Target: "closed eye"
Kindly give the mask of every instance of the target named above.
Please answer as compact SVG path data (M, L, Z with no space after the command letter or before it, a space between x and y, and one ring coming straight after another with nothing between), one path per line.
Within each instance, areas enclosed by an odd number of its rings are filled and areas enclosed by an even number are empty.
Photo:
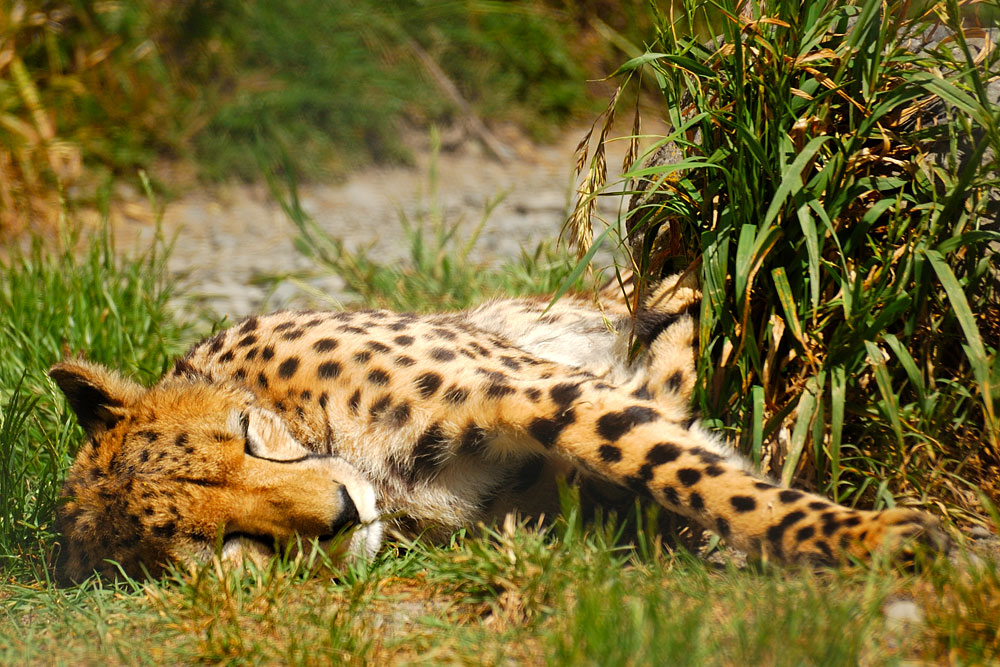
M240 425L243 432L244 442L244 451L246 455L265 461L277 463L298 463L315 456L314 454L307 454L291 459L277 459L262 455L266 448L259 441L250 428L250 416L246 413L242 413L240 417Z

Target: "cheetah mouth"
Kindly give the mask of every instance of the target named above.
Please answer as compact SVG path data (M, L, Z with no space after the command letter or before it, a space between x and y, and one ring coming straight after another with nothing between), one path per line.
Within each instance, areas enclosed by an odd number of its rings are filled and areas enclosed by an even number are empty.
M355 468L345 461L335 457L323 457L323 464L328 470L331 480L335 481L340 510L336 516L331 517L327 532L320 534L302 534L291 540L279 540L271 535L260 535L237 531L226 534L223 540L222 559L233 562L248 558L260 564L289 548L294 552L307 553L312 550L308 543L312 543L322 552L338 560L367 561L374 557L383 542L384 526L377 504L375 489Z
M342 490L353 504L353 509L348 516L342 517L332 527L335 533L351 525L358 526L353 530L348 546L348 552L352 557L364 560L372 559L381 545L384 533L384 528L377 506L374 487L351 467L350 474L337 475L343 485ZM333 541L337 536L321 536L320 542ZM349 468L347 463L339 459L334 460Z

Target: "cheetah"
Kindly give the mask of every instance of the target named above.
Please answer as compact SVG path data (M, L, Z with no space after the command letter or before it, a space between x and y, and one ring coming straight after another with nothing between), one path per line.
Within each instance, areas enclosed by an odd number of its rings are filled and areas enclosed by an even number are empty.
M550 516L559 509L553 480L571 470L645 498L714 532L739 549L778 562L836 564L921 540L943 549L946 538L935 518L914 510L863 511L840 506L818 495L780 486L754 473L749 464L700 425L688 403L695 382L694 347L700 293L693 279L675 275L656 286L633 315L619 289L602 291L600 299L566 295L547 308L547 298L497 299L465 312L425 315L378 310L282 312L247 318L192 347L158 383L148 389L110 369L78 359L65 360L50 371L87 435L66 478L56 519L62 536L56 572L65 583L100 575L158 576L170 563L203 561L219 554L228 561L265 558L299 538L316 539L336 557L373 557L387 532L432 539L515 512Z

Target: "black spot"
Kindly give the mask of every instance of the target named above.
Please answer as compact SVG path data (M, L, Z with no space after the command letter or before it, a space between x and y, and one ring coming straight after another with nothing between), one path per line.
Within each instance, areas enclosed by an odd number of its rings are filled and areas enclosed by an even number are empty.
M726 538L731 534L731 530L729 522L723 517L718 517L716 520L716 530L720 537Z
M541 391L536 388L529 388L524 392L527 397L533 402L538 402L541 397Z
M379 369L373 369L368 372L367 377L369 381L377 386L386 386L389 382L389 375L386 371Z
M677 476L679 480L684 486L689 487L697 483L701 478L701 474L699 470L691 468L682 468L677 471Z
M796 533L796 540L800 542L810 539L815 533L815 530L813 526L806 526L799 529Z
M492 356L490 350L486 348L478 343L474 342L470 342L469 347L482 356L488 358Z
M688 498L688 503L691 508L697 511L701 511L704 510L705 506L703 497L697 492L692 492Z
M737 512L743 513L750 512L756 509L757 503L753 497L749 496L732 496L730 499L730 503Z
M261 352L261 356L262 360L268 361L274 357L275 351L273 346L269 345L264 348Z
M174 445L179 448L183 448L187 444L188 440L188 436L186 433L182 433L177 436L175 440Z
M629 394L633 398L641 400L649 400L653 398L653 397L648 388L648 384L643 384L643 385Z
M299 338L303 336L305 332L303 329L299 328L282 333L281 338L285 340L294 340Z
M312 348L317 352L326 352L335 349L339 344L338 340L331 338L322 338L317 340L313 343Z
M372 404L369 408L369 415L374 418L378 417L390 407L391 403L391 397L388 395L383 395L375 401Z
M484 453L485 439L486 432L478 426L470 422L462 432L459 439L460 443L460 452L469 456L478 456Z
M411 345L414 341L414 338L412 336L404 335L400 335L394 338L394 340L396 343L404 347Z
M432 333L437 336L445 340L455 340L457 336L455 333L447 329L438 327L432 329Z
M443 383L443 379L439 374L432 372L428 372L422 374L415 379L415 383L422 398L426 399L434 395Z
M348 408L351 413L357 415L359 411L359 409L361 398L361 394L360 390L356 390L349 399L348 404Z
M295 321L286 321L277 325L273 328L273 332L278 333L286 330L291 328L295 326Z
M234 355L233 351L227 351L219 357L219 363L227 363L233 360L235 355Z
M683 377L680 371L675 371L665 380L664 387L666 391L676 393L680 391L683 383Z
M299 364L299 359L296 357L289 357L278 366L278 376L286 380L292 377L297 371Z
M259 351L259 347L253 347L247 352L245 356L245 360L249 361L255 359Z
M622 456L622 451L618 446L604 444L599 449L599 455L602 461L609 463L617 462L621 460Z
M833 512L828 512L821 515L821 518L823 522L822 531L825 536L829 537L837 531L841 524L837 519Z
M493 382L486 386L485 392L488 398L498 399L516 392L514 388L506 384L497 382Z
M664 442L657 444L650 448L646 455L646 460L653 465L661 465L675 460L681 455L681 449L676 444Z
M599 435L609 441L614 442L633 429L635 426L653 421L660 416L654 409L643 406L631 406L620 411L604 414L597 421L597 431Z
M414 447L412 458L412 468L408 477L411 483L421 479L430 479L436 475L440 466L447 457L449 440L442 430L439 424L434 424L421 435Z
M317 374L320 379L332 379L338 377L342 370L341 364L334 361L320 363L317 369Z
M510 378L503 372L481 367L477 367L475 372L486 377L495 382L504 382Z
M550 397L555 404L561 408L567 407L581 396L581 391L578 384L568 383L562 383L554 386L549 390Z
M246 379L247 375L247 371L242 368L238 368L233 371L233 376L236 381L242 382Z
M640 468L637 476L645 482L647 482L653 479L655 466L650 463L644 463Z
M718 477L724 474L725 470L722 466L713 464L706 467L703 472L710 477Z
M835 561L832 551L826 541L821 540L817 540L814 544L815 547L821 551L822 551L827 560L827 562L832 563Z
M645 345L650 345L661 333L678 319L679 314L672 314L659 312L648 310L642 310L635 316L635 325L634 329L636 338Z
M755 482L754 487L759 490L769 490L777 488L773 485L769 483L763 482Z
M322 322L322 319L316 317L311 319L307 322L303 326L310 328L314 327L318 325Z
M530 434L545 447L552 447L556 442L564 429L576 421L575 411L570 409L552 418L536 418L530 424L528 429Z
M210 344L209 348L209 352L212 354L218 353L222 348L224 344L225 338L225 332L221 332L213 337Z
M399 355L394 359L394 363L399 366L404 367L408 367L412 366L416 363L413 358L405 355Z
M666 503L676 506L681 505L677 491L670 485L666 485L660 489Z
M262 371L258 375L257 382L261 389L268 390L269 383L267 378Z
M139 456L140 462L144 463L148 462L149 458L149 451L146 449L142 449L140 452Z
M311 391L309 390L303 390L300 395L301 399L305 401L309 401L311 399L312 395Z
M409 421L411 414L411 409L410 404L404 401L392 408L392 409L387 416L386 419L390 426L397 428L404 426Z
M500 360L503 365L513 370L520 370L521 364L517 360L510 356L505 355L500 357Z
M697 456L703 463L710 464L715 464L720 463L725 460L723 457L713 452L707 450L701 447L693 447L688 450L690 454Z
M859 525L862 521L860 517L855 515L856 516L851 516L847 518L842 521L842 525L849 527L853 527Z
M465 389L453 385L444 393L443 397L446 401L454 405L459 405L464 403L468 398L469 392Z
M789 504L794 502L802 498L804 494L802 492L795 490L782 490L778 495L779 499L782 503Z
M384 353L390 351L390 347L380 342L376 341L368 341L365 346L373 352L378 353Z
M369 351L359 351L353 355L353 359L356 363L363 364L367 363L371 358L373 354Z
M143 430L137 432L136 435L146 439L150 443L155 442L159 437L159 433L155 431L151 430Z
M452 361L456 356L454 352L445 348L438 347L431 350L430 353L431 358L437 361Z
M829 503L821 501L813 501L808 504L808 508L815 510L824 510L831 506Z
M365 334L366 332L365 330L359 327L351 325L344 324L339 326L338 330L346 333Z
M245 320L238 330L239 333L248 333L254 330L258 327L259 323L258 318L253 315Z
M780 556L782 552L781 542L784 534L788 528L805 517L805 513L798 510L788 513L779 523L768 528L766 535L776 554Z

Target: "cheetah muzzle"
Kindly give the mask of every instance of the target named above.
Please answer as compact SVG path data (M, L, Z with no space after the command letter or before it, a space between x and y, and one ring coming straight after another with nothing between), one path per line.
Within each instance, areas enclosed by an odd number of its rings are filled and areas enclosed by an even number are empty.
M558 511L557 477L573 471L646 497L714 532L738 548L782 562L837 563L881 549L904 549L916 539L942 549L947 542L935 518L913 510L858 511L796 489L782 488L753 474L746 462L702 428L689 412L689 399L696 380L693 345L700 292L689 281L672 278L658 285L635 316L627 312L621 290L603 290L599 305L580 297L564 297L548 310L544 299L504 299L461 313L422 315L368 310L352 312L284 312L250 318L195 345L156 385L148 389L106 368L80 360L60 362L50 370L87 435L68 474L57 518L62 536L58 572L63 581L77 581L92 574L158 575L169 563L205 560L218 553L228 560L262 559L298 540L319 538L333 556L373 556L382 541L384 523L401 533L432 538L512 512L550 516ZM632 331L644 346L638 358L629 362Z

